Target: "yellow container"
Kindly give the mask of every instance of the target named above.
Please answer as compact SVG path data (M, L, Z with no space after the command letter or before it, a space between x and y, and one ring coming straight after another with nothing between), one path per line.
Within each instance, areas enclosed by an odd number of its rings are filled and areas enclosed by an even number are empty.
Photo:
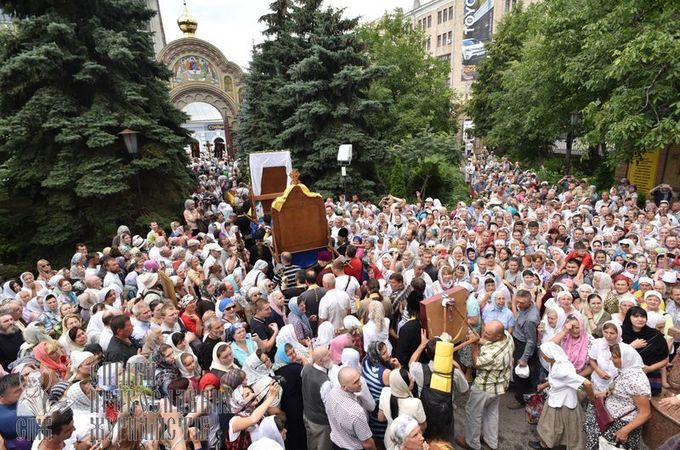
M453 361L451 356L442 356L435 354L434 362L433 367L433 371L447 374L451 372L453 365Z
M431 388L439 391L444 392L450 393L452 388L452 377L443 376L438 374L432 374L430 385Z
M438 356L445 356L451 358L453 355L453 351L454 347L453 343L439 341L439 342L436 343L435 351L435 355Z

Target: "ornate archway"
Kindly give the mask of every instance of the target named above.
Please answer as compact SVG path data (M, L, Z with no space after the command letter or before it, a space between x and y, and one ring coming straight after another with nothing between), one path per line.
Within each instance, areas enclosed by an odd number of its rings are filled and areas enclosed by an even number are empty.
M189 15L185 5L184 15L178 19L178 25L184 33L184 37L174 41L165 46L158 55L158 59L173 72L170 81L170 99L174 106L180 110L191 103L196 102L203 102L214 106L220 113L224 121L224 133L228 152L233 152L232 130L235 123L235 119L240 107L240 101L239 97L243 72L239 66L228 60L220 50L208 42L195 37L195 32L199 23Z

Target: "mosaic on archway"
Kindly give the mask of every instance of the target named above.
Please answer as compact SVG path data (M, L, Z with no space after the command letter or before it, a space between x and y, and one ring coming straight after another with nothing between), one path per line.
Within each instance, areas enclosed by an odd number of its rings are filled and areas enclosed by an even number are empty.
M204 58L197 56L185 56L175 63L173 70L174 75L173 80L175 85L187 82L206 82L219 87L220 83L215 67Z

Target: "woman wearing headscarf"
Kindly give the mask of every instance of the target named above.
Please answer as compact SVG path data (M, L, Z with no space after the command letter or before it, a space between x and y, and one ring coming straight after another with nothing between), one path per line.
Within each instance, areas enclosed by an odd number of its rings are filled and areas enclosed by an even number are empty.
M634 306L638 306L637 302L632 294L623 294L618 299L618 311L610 316L612 316L611 320L612 320L620 325L622 325L625 319L628 310Z
M176 357L185 352L190 354L195 357L193 350L186 340L185 334L181 332L174 332L166 336L165 343L171 346L173 352Z
M602 328L603 337L595 339L592 344L588 355L593 372L590 376L595 392L604 392L618 374L618 370L612 363L611 358L610 347L618 343L622 342L622 330L620 325L613 321L606 321Z
M242 291L247 292L252 287L258 287L259 282L267 278L266 273L269 267L267 262L263 260L257 260L253 266L250 272L248 272L242 283Z
M560 331L553 337L551 341L561 346L566 354L570 363L571 363L579 375L586 376L590 374L592 369L589 363L588 353L589 345L589 336L584 329L583 324L579 316L575 315L569 315L566 319L564 325Z
M255 353L257 349L257 345L246 332L243 322L239 322L230 326L227 332L229 337L233 339L231 346L234 358L242 368L248 357Z
M245 372L247 385L251 387L256 395L257 401L261 401L265 397L270 385L274 382L272 376L272 363L267 354L259 350L247 358L243 366L243 371ZM281 397L281 391L271 405L272 408L278 408Z
M583 432L584 416L583 411L578 402L577 391L582 385L591 401L595 402L595 396L591 382L576 373L575 369L564 350L557 344L553 342L548 342L540 345L540 356L549 363L550 367L547 383L538 386L539 390L547 389L548 396L538 423L537 430L541 442L530 442L529 446L536 449L545 448L551 448L561 445L566 446L568 450L582 449L584 445Z
M13 279L4 283L3 286L2 294L0 294L0 299L15 299L17 294L21 289L20 283L17 280Z
M59 344L55 341L51 341L47 342L41 342L33 349L32 353L35 359L39 361L41 365L41 369L51 372L55 375L58 380L63 380L66 376L68 372L68 366L69 360L67 356L63 354Z
M406 414L402 414L393 420L389 428L389 432L391 437L391 442L385 442L386 450L424 450L429 448L431 450L443 450L435 444L428 445L425 441L420 427L417 421L412 417Z
M611 315L604 310L602 298L598 293L593 293L587 296L587 308L584 309L582 313L588 333L596 338L602 337L602 325L611 319Z
M154 379L154 384L155 388L161 396L167 396L167 388L171 381L181 378L181 374L177 364L173 349L169 344L161 344L156 352L153 354L152 359L155 368Z
M227 450L242 450L248 448L253 441L250 434L257 431L257 427L267 411L278 397L280 393L279 384L273 383L268 387L263 401L255 408L257 403L256 394L252 388L248 386L239 386L233 391L230 401L230 413L226 415L227 428L225 431L224 448Z
M618 312L618 306L620 298L623 296L631 293L632 280L625 275L619 274L612 278L613 284L613 290L609 292L609 293L605 299L604 309L612 315Z
M219 378L220 378L231 369L238 368L234 362L234 355L230 344L225 342L221 342L216 344L212 352L212 361L209 370Z
M31 298L35 298L39 295L44 295L49 292L46 287L46 283L40 280L36 280L31 272L25 272L20 275L20 279L22 284L22 290L29 292Z
M642 425L648 421L651 416L651 408L650 403L651 391L649 382L643 370L644 362L636 350L627 344L621 343L613 345L610 349L613 365L618 369L619 373L613 380L608 390L604 405L609 414L614 420L609 426L604 433L600 432L595 416L594 409L590 409L586 417L584 428L586 435L585 450L598 450L599 446L598 438L601 436L611 443L619 442L619 446L631 450L637 450L641 448L641 437Z
M314 341L314 347L322 347L329 346L335 335L333 324L329 321L325 321L319 326L317 338Z
M379 401L378 419L382 421L387 421L387 427L384 439L387 447L392 441L390 426L393 420L401 414L405 414L414 418L419 424L422 432L426 429L427 425L425 412L421 400L413 397L412 390L416 382L407 369L403 368L391 371L389 378L389 385L382 390Z
M50 342L52 339L45 329L42 323L38 322L30 322L22 333L25 342L20 346L19 356L24 357L30 355L35 347L42 342Z
M343 349L347 347L353 347L358 349L363 356L365 354L362 337L361 326L359 319L352 315L347 315L343 320L343 328L344 332L342 332L332 339L329 347L331 359L335 365L341 363L341 357Z
M383 342L375 341L368 346L367 356L364 359L362 365L362 375L366 381L370 392L375 402L379 402L382 391L385 386L389 386L391 367L386 345ZM386 424L378 418L377 411L373 411L369 416L369 425L374 439L383 440L386 429Z
M198 375L200 371L197 358L191 353L185 351L176 356L176 363L182 377L188 379L191 384L191 386L194 390L198 390L199 386L199 382Z
M454 285L454 269L448 265L444 265L439 269L438 274L437 280L432 284L432 290L435 295L452 288Z
M309 360L310 355L308 348L299 341L295 333L294 327L289 324L281 328L276 338L276 346L277 350L275 358L275 370L284 365L295 361L290 361L286 354L286 346L291 345L297 356L303 360Z
M288 315L288 323L293 326L296 335L299 340L311 339L313 335L311 324L308 317L306 315L306 304L303 302L298 302L298 297L294 297L289 300L288 306L291 312Z
M623 342L628 344L638 351L644 363L643 370L646 374L650 384L652 395L658 395L661 391L662 385L660 369L664 367L668 364L668 360L669 349L663 334L654 328L648 326L648 316L646 311L640 307L636 306L629 309L622 326L622 330Z
M271 312L268 323L276 323L280 330L282 328L288 324L288 319L285 313L285 297L283 292L277 290L272 292L265 296L268 300L269 304L271 308Z

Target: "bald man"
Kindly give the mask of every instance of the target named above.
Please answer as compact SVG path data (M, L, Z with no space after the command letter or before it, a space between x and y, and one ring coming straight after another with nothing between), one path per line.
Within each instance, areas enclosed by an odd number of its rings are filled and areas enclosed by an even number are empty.
M361 391L361 375L355 368L345 367L338 372L338 379L340 386L331 389L326 398L325 407L331 429L331 440L333 449L359 450L366 449L376 449L364 407L359 402L356 394Z
M498 449L498 412L500 396L506 392L509 383L514 347L513 339L500 321L493 320L484 324L481 338L477 337L472 344L472 356L473 364L477 371L477 375L470 390L470 396L466 406L466 412L465 437L457 436L455 441L461 448L469 450L481 450L480 433L484 436L484 444L492 449Z
M321 299L319 303L319 316L320 324L325 321L331 322L335 330L343 328L343 320L350 312L350 304L351 300L348 294L344 290L337 288L335 275L326 273L323 277L323 287L327 290L325 294Z
M320 391L323 384L329 380L328 375L328 371L332 364L329 349L320 346L312 351L312 360L313 364L304 366L301 374L302 378L303 418L307 435L307 446L308 450L326 450L331 448L331 442L330 438L331 428L326 413Z

